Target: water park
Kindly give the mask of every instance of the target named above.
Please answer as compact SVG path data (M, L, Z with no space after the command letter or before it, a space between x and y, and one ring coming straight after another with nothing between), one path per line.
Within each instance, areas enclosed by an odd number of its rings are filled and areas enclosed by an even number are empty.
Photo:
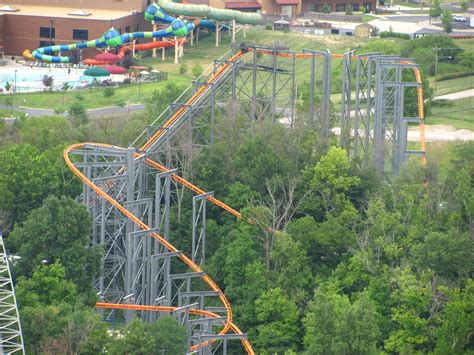
M146 68L135 68L127 63L127 56L132 56L145 51L153 51L152 57L156 57L156 50L161 48L161 58L165 60L165 48L171 48L174 52L174 63L178 64L184 52L184 47L187 43L192 46L199 41L200 33L202 29L214 35L218 47L222 34L232 35L232 41L235 42L235 36L241 29L245 33L247 25L254 25L260 23L262 17L256 13L248 13L227 9L218 9L204 5L177 3L167 0L160 0L148 6L144 13L144 19L153 24L153 31L143 32L121 33L113 27L108 30L98 39L71 44L52 45L31 50L25 49L23 53L24 60L20 60L13 64L15 68L0 68L0 85L4 94L15 92L31 92L44 90L43 81L44 76L51 76L55 83L55 87L60 89L66 82L69 88L77 89L89 87L92 83L110 79L110 74L113 82L121 83L128 78L135 78L139 75L145 76L152 79L158 76L147 72ZM97 49L97 54L92 58L79 59L82 49ZM151 41L146 43L136 43L141 40Z

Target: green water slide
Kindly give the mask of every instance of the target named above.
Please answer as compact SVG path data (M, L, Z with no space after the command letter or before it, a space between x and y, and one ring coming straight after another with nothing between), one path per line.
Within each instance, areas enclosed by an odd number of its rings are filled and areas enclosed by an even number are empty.
M205 17L212 20L221 21L230 21L234 20L238 23L243 24L251 24L253 25L261 23L262 19L261 15L257 13L250 13L227 9L219 9L200 4L189 4L177 3L170 0L158 0L158 5L170 13L177 15L196 17Z

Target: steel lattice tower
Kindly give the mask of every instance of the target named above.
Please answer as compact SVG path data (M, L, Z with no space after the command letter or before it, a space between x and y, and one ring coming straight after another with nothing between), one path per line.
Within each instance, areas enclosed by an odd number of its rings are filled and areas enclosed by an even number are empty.
M21 327L17 305L8 258L5 249L1 230L0 232L0 316L0 354L25 353L24 348Z

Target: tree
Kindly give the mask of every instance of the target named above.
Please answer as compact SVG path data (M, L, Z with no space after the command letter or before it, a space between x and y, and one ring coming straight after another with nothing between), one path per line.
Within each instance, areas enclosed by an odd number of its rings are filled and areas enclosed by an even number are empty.
M360 184L360 179L356 176L351 176L350 169L350 163L344 150L336 147L331 147L326 155L321 158L314 168L314 174L312 183L312 187L318 192L321 197L321 203L326 215L340 213L346 209L354 209L348 197L350 190Z
M187 64L183 62L180 66L179 68L179 72L181 75L185 74L188 70L188 66Z
M305 251L299 242L294 240L286 233L279 233L276 239L274 251L272 255L273 267L272 273L274 280L274 284L278 287L302 310L307 298L308 292L312 282L312 274L309 259ZM292 278L287 276L292 274Z
M390 352L403 353L413 353L414 351L427 352L429 349L431 330L430 324L428 318L431 312L430 307L434 291L430 281L431 277L431 272L424 272L419 276L414 274L407 268L398 268L393 271L393 275L391 280L393 289L390 296L395 305L392 309L391 314L392 321L395 325L395 329L390 334L384 345L385 349Z
M78 127L86 125L88 123L88 119L86 111L83 105L83 104L78 101L77 101L70 105L68 113L74 127Z
M353 10L352 5L351 3L347 3L345 7L345 14L347 15L351 15L353 14Z
M133 64L133 57L129 55L125 55L121 62L121 64L124 68L129 69Z
M326 3L321 6L321 12L324 13L330 13L332 10L331 5L330 5Z
M8 232L9 226L15 223L24 221L30 211L40 206L45 198L51 194L55 194L61 190L61 181L54 166L47 156L31 145L26 144L24 145L13 145L7 149L0 152L0 196L2 196L2 201L0 208L8 217L3 227Z
M467 11L469 9L469 5L468 1L465 1L461 2L460 6L463 11Z
M375 306L366 293L360 294L357 300L351 303L347 296L338 294L334 287L330 286L326 290L322 288L316 290L313 299L308 306L306 315L303 320L304 330L305 328L304 342L306 351L311 354L377 354L376 344L380 333L377 322L378 318Z
M50 90L52 90L52 85L53 87L54 80L53 76L44 75L42 79L42 82L45 87Z
M30 276L37 267L45 263L51 264L60 261L64 267L67 279L73 281L77 286L80 292L92 293L91 278L98 274L100 262L100 251L96 248L90 247L91 218L85 207L77 203L70 198L63 197L59 198L53 196L47 198L42 206L32 212L22 226L16 226L10 235L10 241L21 256L16 267L20 275Z
M179 324L175 318L171 316L167 316L150 325L150 332L154 341L154 349L153 353L158 354L162 352L165 354L184 354L187 350L187 341L188 335L185 327Z
M104 97L108 98L107 99L107 102L110 102L110 97L114 95L115 92L113 88L108 87L104 89L103 92Z
M453 26L452 25L453 18L452 13L448 10L444 10L442 16L442 20L443 28L445 33L451 33L452 31Z
M441 7L440 2L439 0L433 0L433 2L429 13L430 17L436 18L442 15L443 13L443 11Z
M110 353L115 354L135 354L139 355L154 354L182 354L186 352L187 344L187 333L185 327L177 323L176 319L170 316L162 318L153 324L145 323L138 319L134 319L123 331L117 332L114 340L111 346Z
M472 241L467 233L461 234L457 232L453 232L448 234L437 232L432 232L426 236L424 241L413 246L410 252L414 265L423 270L430 269L434 271L439 275L447 278L456 280L462 277L466 277L474 271L474 246Z
M62 89L63 94L62 97L62 104L64 107L64 102L66 90L67 92L71 87L68 82L64 82L64 83L61 89Z
M255 310L258 324L257 329L257 338L256 342L261 350L270 353L283 353L287 350L297 350L298 338L297 334L298 330L297 324L298 318L298 313L296 305L288 299L280 288L275 288L267 291L260 296L255 303Z
M203 72L203 69L201 65L198 63L197 63L193 66L192 71L192 72L196 80Z
M70 129L66 118L59 116L41 116L26 120L18 132L19 137L22 144L28 144L33 146L41 151L45 151L51 148L73 140L73 135Z

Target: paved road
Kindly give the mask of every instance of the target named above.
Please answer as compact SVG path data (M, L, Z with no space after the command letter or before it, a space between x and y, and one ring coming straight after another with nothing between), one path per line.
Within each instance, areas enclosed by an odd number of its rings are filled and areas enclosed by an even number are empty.
M465 98L474 97L474 89L470 89L465 91L457 92L453 93L439 96L435 97L435 99L456 100L465 99Z

